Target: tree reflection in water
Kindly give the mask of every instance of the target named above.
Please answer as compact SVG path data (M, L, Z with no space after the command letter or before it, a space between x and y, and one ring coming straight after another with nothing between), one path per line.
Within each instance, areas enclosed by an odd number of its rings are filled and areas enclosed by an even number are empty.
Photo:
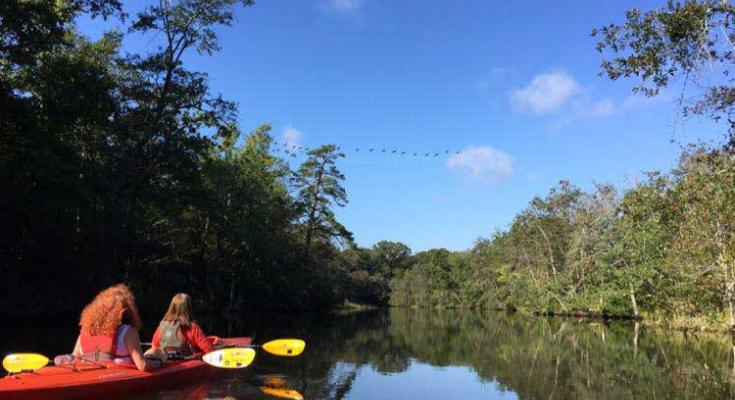
M630 399L651 398L684 399L727 398L733 395L732 349L729 338L724 335L689 335L679 332L651 330L632 324L579 323L575 321L504 314L445 310L392 309L385 311L347 315L332 319L321 318L315 321L302 321L301 329L308 335L309 347L298 368L281 360L269 359L261 368L287 369L291 384L308 399L350 399L350 391L359 381L363 370L392 375L399 380L416 362L438 367L465 366L483 383L493 383L501 391L512 391L521 399ZM406 380L405 385L422 385L420 382ZM434 374L431 379L441 379L441 374ZM381 387L374 387L375 393L381 393Z
M260 387L271 386L298 391L307 399L411 399L420 397L424 400L491 398L545 399L715 399L735 397L733 388L732 343L729 335L687 334L676 331L654 330L632 324L578 323L573 320L534 317L517 314L447 310L394 309L337 316L270 315L262 320L250 318L233 322L235 332L258 332L257 342L280 337L301 337L307 341L306 351L299 357L286 359L259 352L254 365L244 371L218 374L214 381L187 388L166 388L156 393L139 394L132 398L149 400L162 398L215 399L275 399L264 394ZM58 354L68 350L74 338L62 335L72 331L66 326L54 335L50 329L4 326L0 331L1 352L32 350L49 354ZM207 325L207 332L220 332L224 330Z

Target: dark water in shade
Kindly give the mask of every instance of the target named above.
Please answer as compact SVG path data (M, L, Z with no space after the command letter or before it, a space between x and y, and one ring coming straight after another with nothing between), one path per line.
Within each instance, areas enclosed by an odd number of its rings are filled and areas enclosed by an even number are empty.
M307 341L306 353L295 359L278 358L259 351L255 364L246 370L222 373L212 380L133 396L128 399L278 399L264 394L258 387L275 383L299 391L307 399L427 399L711 399L734 398L732 347L729 336L705 335L692 336L677 332L636 329L633 324L578 323L574 321L492 313L393 309L366 313L324 316L296 315L253 321L233 321L233 329L241 335L256 331L258 342L280 337L301 337ZM0 328L0 352L31 350L54 354L70 351L75 333L63 328L4 326Z

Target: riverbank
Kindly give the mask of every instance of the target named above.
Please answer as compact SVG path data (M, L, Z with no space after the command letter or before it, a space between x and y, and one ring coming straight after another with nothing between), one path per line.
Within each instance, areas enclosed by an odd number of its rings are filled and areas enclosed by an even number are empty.
M653 328L674 330L686 332L706 332L722 334L729 333L733 331L725 314L723 313L704 316L686 316L676 315L668 316L652 313L645 313L642 315L612 315L596 312L590 312L579 311L575 312L564 313L554 312L531 312L533 315L563 318L574 318L579 320L604 321L635 322L647 327Z
M378 310L380 307L375 305L356 303L345 300L345 301L332 309L332 313L340 315L355 313L365 312Z
M517 314L542 318L547 318L563 320L571 320L582 323L608 322L635 323L643 327L684 332L701 332L717 334L729 334L734 331L730 327L728 317L723 313L717 313L704 316L685 316L677 315L669 316L653 313L644 313L640 315L622 315L606 314L601 312L577 310L570 312L541 311L522 308L514 308L494 307L478 308L435 306L432 310L452 310L463 311L496 312L511 314ZM412 305L407 307L391 307L395 308L407 308L417 310L428 308ZM363 310L370 310L377 309L377 307L364 307Z

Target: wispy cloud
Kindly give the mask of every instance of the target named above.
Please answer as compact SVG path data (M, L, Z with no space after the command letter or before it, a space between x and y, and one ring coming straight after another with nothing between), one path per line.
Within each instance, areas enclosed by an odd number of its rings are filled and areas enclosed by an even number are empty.
M489 72L487 74L479 83L479 87L483 89L489 88L498 82L502 82L507 79L509 74L510 76L511 70L503 67L495 66L490 68Z
M288 125L281 134L282 141L286 143L289 149L298 148L301 144L301 140L303 136L303 133L292 126Z
M563 114L565 118L582 117L606 117L614 114L618 108L614 102L609 98L598 100L592 100L590 95L591 89L584 87L570 75L565 72L558 71L538 75L532 79L530 83L524 87L511 91L509 98L511 105L515 111L520 112L529 111L536 115L543 116Z
M446 166L451 170L463 178L485 184L496 184L512 176L514 171L512 157L506 153L489 146L470 146L457 154L453 154L446 160Z
M603 117L611 115L615 113L616 107L610 98L606 98L595 103L587 110L588 114L595 117Z
M364 0L322 0L322 7L328 10L334 11L345 14L355 13L360 10L364 3Z
M618 109L611 99L607 98L596 102L592 102L587 99L581 99L575 102L574 109L577 115L592 117L606 117L614 114Z
M553 72L536 76L527 86L512 91L510 95L511 104L515 110L520 111L529 110L538 115L548 114L557 111L570 100L573 96L581 91L581 86L569 75L563 72Z

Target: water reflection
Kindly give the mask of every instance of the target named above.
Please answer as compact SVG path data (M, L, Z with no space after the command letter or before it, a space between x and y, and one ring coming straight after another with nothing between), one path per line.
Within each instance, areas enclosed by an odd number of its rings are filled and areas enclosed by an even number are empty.
M275 357L260 351L252 368L245 371L223 372L215 380L184 388L168 389L132 398L157 399L297 399L300 394L306 399L576 399L716 399L733 397L732 347L729 337L703 334L696 336L675 332L648 330L632 324L589 324L570 321L493 313L399 309L330 317L307 317L260 321L235 321L232 326L238 332L257 332L262 341L280 337L303 337L308 344L304 355L293 359ZM38 344L22 343L23 337L4 330L2 337L14 338L14 342L3 341L7 350Z
M647 330L633 324L587 324L561 320L492 313L392 309L386 312L345 316L326 323L322 320L311 328L310 357L303 359L301 375L305 388L305 398L330 399L422 398L429 399L468 398L572 399L628 399L651 398L683 399L728 398L733 395L730 339L726 336L710 335L692 336L677 332Z

